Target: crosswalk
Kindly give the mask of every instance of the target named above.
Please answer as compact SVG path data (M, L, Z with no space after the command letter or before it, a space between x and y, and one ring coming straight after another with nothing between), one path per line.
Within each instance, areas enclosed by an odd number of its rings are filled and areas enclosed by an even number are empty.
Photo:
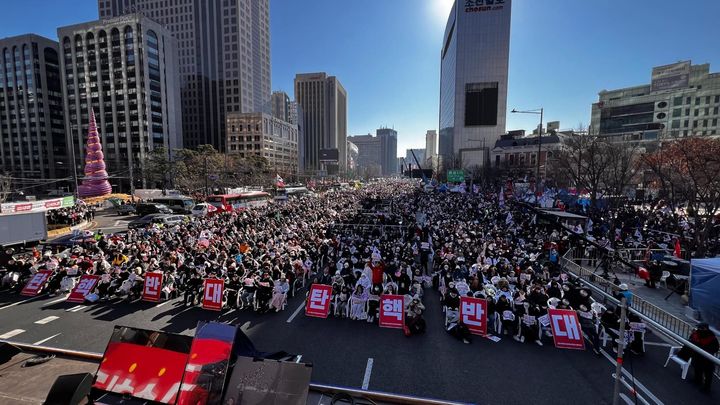
M84 305L77 305L77 306L67 309L66 308L66 312L78 312L88 307Z
M36 324L43 325L58 319L60 318L57 316L49 316L47 317L34 322Z

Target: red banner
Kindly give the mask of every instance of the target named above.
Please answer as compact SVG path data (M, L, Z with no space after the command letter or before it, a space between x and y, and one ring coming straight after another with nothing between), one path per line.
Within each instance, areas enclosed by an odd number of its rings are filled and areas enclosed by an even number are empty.
M473 297L462 296L460 299L460 318L462 322L469 330L473 334L485 336L487 335L487 300Z
M21 292L21 295L28 296L36 296L39 292L44 286L49 279L53 272L50 270L37 271L33 276L28 282Z
M552 330L555 348L568 349L584 350L584 342L580 324L577 314L574 310L548 309L548 313Z
M203 292L203 308L206 309L219 311L222 310L222 306L224 285L224 279L205 279Z
M314 284L311 286L306 305L305 311L306 316L326 318L328 317L330 311L330 307L332 292L332 287L328 285Z
M150 272L145 274L143 290L143 295L142 299L145 301L157 302L161 299L161 295L163 280L163 273L159 272Z
M86 295L90 293L96 287L98 282L99 282L100 276L94 275L82 275L78 283L67 298L66 302L83 303Z
M400 295L381 295L379 309L379 326L387 328L397 328L402 329L404 325L405 314L404 307L404 296Z

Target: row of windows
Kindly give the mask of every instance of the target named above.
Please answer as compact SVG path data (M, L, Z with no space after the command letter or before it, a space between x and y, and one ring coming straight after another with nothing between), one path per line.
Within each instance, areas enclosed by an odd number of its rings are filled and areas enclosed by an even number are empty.
M720 104L720 95L711 96L710 95L702 97L695 97L695 105L699 105L703 103L706 104L710 104L713 99L715 104ZM676 96L673 100L673 105L676 106L683 105L683 96ZM692 97L688 96L685 99L685 104L689 105L692 104Z
M718 120L719 119L715 118L711 120L707 119L701 120L692 120L692 128L696 128L701 127L705 128L710 127L714 127L718 126ZM681 127L681 120L673 120L671 124L671 128L676 129ZM689 128L690 120L684 120L682 127Z
M694 109L693 115L696 117L701 115L701 113L706 116L711 115L716 115L720 114L720 106L715 106L714 108L708 107L703 108L705 109L698 108ZM685 108L684 115L682 110L682 108L674 108L672 114L673 118L684 116L690 116L691 112L690 108Z

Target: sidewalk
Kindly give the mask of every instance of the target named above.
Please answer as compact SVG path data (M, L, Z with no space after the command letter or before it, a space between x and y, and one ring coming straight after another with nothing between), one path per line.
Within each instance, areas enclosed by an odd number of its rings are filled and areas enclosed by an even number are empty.
M698 321L688 316L687 308L690 308L684 303L680 294L674 293L666 300L665 298L670 294L671 290L664 287L657 283L657 288L653 289L645 286L644 280L640 279L636 276L623 273L617 273L617 277L620 279L621 283L625 283L634 296L638 296L648 302L681 319L693 324Z

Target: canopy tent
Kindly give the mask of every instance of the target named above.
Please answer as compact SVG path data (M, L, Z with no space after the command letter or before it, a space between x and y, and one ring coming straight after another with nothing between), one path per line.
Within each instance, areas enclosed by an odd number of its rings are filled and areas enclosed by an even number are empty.
M720 328L720 258L708 258L704 259L694 259L691 261L690 294L690 306L700 312L701 319L716 328Z

